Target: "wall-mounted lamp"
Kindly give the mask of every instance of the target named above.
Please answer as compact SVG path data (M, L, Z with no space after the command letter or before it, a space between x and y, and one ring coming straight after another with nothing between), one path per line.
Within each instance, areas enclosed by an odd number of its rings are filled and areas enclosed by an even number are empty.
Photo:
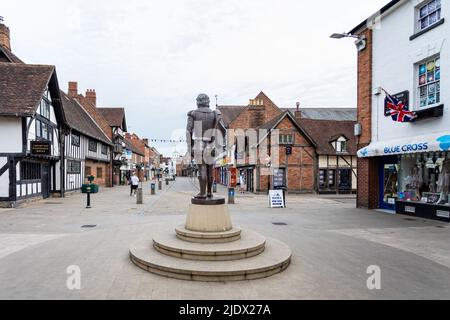
M357 48L358 51L361 51L365 49L366 47L366 37L363 35L355 35L344 32L342 33L333 33L330 37L330 38L335 39L349 38L353 38L357 39L355 42L355 44Z

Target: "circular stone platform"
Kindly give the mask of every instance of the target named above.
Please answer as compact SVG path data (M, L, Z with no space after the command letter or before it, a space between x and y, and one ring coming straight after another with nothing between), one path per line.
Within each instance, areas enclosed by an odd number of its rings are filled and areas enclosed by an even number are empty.
M179 258L193 260L213 261L236 260L248 258L259 254L263 252L265 248L265 237L253 231L245 230L241 235L240 239L236 241L223 243L196 243L184 241L180 239L174 234L166 232L161 233L153 238L153 245L156 250L164 254Z
M194 231L186 229L184 225L182 225L175 228L176 235L179 239L190 242L201 243L222 243L234 241L239 240L241 236L241 228L234 227L230 230L222 232L202 232Z
M287 268L290 262L291 256L291 250L287 245L277 240L268 238L265 244L265 250L258 255L246 259L226 261L198 261L182 259L163 254L153 248L151 240L140 242L131 247L129 252L131 261L141 268L150 272L164 276L185 280L210 281L223 281L246 280L262 278L270 276L280 272Z

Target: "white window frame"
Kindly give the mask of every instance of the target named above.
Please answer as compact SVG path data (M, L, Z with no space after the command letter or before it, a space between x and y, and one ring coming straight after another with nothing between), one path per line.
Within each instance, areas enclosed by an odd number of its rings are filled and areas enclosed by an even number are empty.
M415 97L414 110L422 110L438 106L442 104L442 99L440 86L442 81L442 76L441 78L440 72L442 68L440 65L440 52L418 62L414 66L414 79ZM433 61L432 60L436 61L439 60L439 70L436 70L436 65L434 72L435 73L433 81L428 81L428 63ZM429 87L431 84L435 84L435 103L432 104L428 104L428 99L430 94ZM427 79L425 84L420 85L420 79L419 70L422 65L425 65L426 69L425 75ZM421 104L421 88L426 86L427 90L426 98L427 96L427 104L423 106ZM436 71L439 71L439 77L436 81ZM440 93L438 101L437 97L437 92Z
M442 0L426 0L428 1L423 1L423 2L416 6L415 21L415 32L420 32L427 29L431 27L437 23L443 18L442 15ZM422 17L420 16L421 10L429 5L429 4L434 1L436 2L436 8ZM422 20L424 19L428 19L428 21L429 21L430 16L434 14L435 12L437 15L436 21L430 24L429 22L428 23L426 27L422 27ZM439 8L438 6L439 3Z

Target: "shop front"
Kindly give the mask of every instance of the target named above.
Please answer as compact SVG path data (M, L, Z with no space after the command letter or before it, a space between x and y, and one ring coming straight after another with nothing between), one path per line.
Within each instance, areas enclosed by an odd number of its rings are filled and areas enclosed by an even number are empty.
M379 208L391 210L401 214L440 220L450 222L450 199L449 195L450 181L450 132L446 134L438 134L381 142L373 143L357 152L359 157L377 157L379 185Z

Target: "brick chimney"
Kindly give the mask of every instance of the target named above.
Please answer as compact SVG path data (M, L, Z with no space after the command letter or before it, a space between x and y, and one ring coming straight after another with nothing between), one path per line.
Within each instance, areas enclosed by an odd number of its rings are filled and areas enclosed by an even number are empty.
M9 28L5 25L3 21L3 17L0 16L0 45L1 45L11 51L10 38L10 32Z
M297 102L296 105L295 117L298 121L299 120L302 118L300 107L300 102Z
M74 97L78 96L78 86L77 82L70 81L72 82L68 82L68 94L70 97Z
M96 105L96 94L95 89L87 89L86 92L85 96L87 100L93 104L95 107Z
M148 145L149 145L149 140L147 138L143 138L145 139L142 139L145 144Z

